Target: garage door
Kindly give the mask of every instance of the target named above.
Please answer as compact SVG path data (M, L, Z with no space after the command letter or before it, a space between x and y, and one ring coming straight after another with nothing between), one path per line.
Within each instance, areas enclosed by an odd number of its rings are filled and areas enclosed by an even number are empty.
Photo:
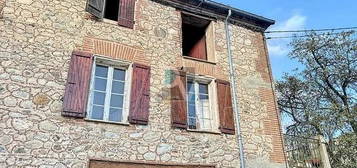
M179 165L169 164L165 165L152 163L131 163L117 162L99 161L95 160L91 160L90 163L89 167L92 168L214 168L214 166L195 165Z

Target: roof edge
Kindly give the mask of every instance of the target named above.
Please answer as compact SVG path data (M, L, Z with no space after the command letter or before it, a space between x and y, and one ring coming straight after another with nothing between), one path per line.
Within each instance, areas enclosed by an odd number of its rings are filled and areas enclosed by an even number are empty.
M220 3L210 0L205 0L203 1L208 2L212 4L218 6L216 7L221 7L226 9L229 10L233 10L231 11L236 12L242 15L245 15L267 23L267 24L271 25L275 24L275 20L270 19L265 17L248 12L245 11L237 8L232 7L228 5L222 4L224 3Z
M165 4L171 6L175 7L177 9L181 10L195 14L206 16L213 18L222 20L226 19L229 10L231 10L232 14L229 21L232 23L240 25L255 30L264 32L267 28L275 23L275 21L258 15L241 10L227 5L210 0L152 0L152 1Z

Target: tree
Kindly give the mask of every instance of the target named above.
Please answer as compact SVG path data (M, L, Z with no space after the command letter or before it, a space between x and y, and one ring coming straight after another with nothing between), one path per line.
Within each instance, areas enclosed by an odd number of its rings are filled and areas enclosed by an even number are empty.
M351 31L347 32L318 34L313 32L304 37L296 37L290 44L292 50L288 55L293 59L297 59L303 66L303 71L293 74L287 74L275 85L278 92L278 102L280 110L283 116L287 117L293 122L286 128L286 132L290 134L303 136L324 135L329 141L331 148L338 149L333 146L337 139L340 144L351 141L351 137L357 139L357 108L357 41L355 32ZM332 155L337 153L341 156L345 156L342 153L347 151L335 151Z

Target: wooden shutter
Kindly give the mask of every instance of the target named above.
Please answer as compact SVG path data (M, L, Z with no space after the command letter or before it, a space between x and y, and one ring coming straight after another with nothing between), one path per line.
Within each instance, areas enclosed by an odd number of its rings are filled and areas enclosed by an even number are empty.
M230 83L227 81L220 80L216 80L217 86L218 105L219 111L220 125L220 129L222 133L231 134L235 134L234 118L232 105L231 92Z
M129 122L133 124L138 124L147 125L148 123L149 114L150 88L150 67L145 65L137 64L135 63L133 66L133 74L132 79L130 104L129 117Z
M135 5L135 1L137 0L120 0L119 4L119 8L118 23L121 27L122 26L133 29L132 28L134 27L134 19Z
M63 101L63 110L62 115L68 117L76 117L81 118L85 117L86 113L87 102L91 75L92 68L93 58L92 54L84 52L78 51L74 51L71 57L70 64L64 98Z
M173 73L174 77L174 79L171 85L171 107L172 123L173 127L186 129L187 127L187 113L186 92L186 72L181 71L177 71Z
M102 19L104 14L103 10L104 8L104 0L87 0L86 11L90 13L98 18Z
M207 51L206 42L206 38L204 35L193 47L190 52L189 55L195 58L200 59L207 60Z

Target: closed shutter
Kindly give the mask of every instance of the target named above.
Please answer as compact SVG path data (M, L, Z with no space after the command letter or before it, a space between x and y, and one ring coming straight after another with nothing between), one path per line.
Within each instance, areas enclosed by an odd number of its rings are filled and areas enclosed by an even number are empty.
M207 60L207 51L206 42L206 38L204 35L193 47L190 52L189 55L193 57L198 59Z
M122 26L133 29L132 28L134 27L134 19L135 5L135 1L137 0L120 0L119 4L119 8L118 23L121 27Z
M187 113L186 92L186 72L181 71L178 71L174 72L174 79L172 83L171 90L171 107L172 123L173 127L186 129L187 127Z
M90 13L98 18L102 19L104 14L103 10L104 8L104 0L87 0L86 11Z
M85 117L90 81L93 58L92 54L84 52L78 51L74 51L72 54L70 64L64 98L63 101L63 110L62 115L68 117L76 117L81 118Z
M148 124L149 112L150 90L150 67L145 65L138 64L134 64L133 67L133 74L132 78L131 95L130 105L129 116L129 122L133 124L139 124L146 125Z
M231 92L230 84L228 81L216 80L217 86L218 105L219 111L220 125L220 129L222 133L231 134L235 134L234 118L232 105Z

